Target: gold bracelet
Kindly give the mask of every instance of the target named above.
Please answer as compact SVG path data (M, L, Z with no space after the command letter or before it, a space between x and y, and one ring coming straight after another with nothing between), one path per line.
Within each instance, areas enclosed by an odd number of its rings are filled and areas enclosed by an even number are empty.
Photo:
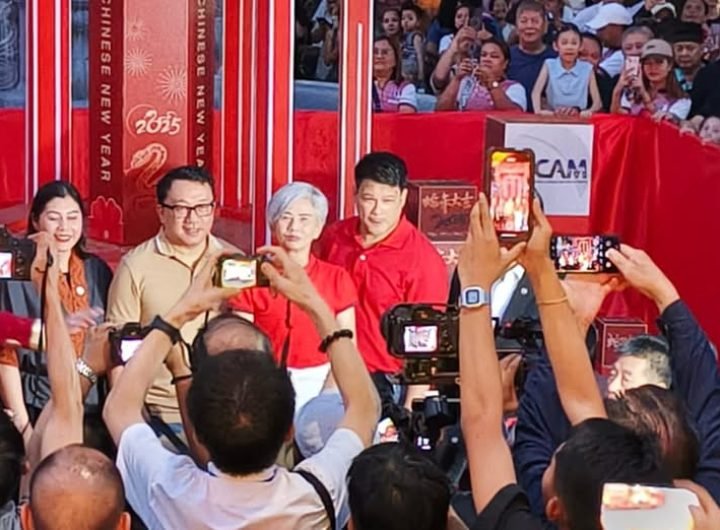
M541 301L539 300L536 301L536 305L539 306L543 306L558 305L564 303L568 301L568 297L567 296L563 296L563 297L555 299Z

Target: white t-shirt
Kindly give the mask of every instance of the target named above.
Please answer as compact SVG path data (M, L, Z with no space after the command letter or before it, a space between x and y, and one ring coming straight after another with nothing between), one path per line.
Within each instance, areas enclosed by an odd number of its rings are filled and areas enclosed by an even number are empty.
M224 474L211 463L207 472L200 469L189 456L176 455L164 448L150 427L145 424L137 424L130 427L122 434L118 451L117 464L123 480L127 499L138 515L151 530L256 529L281 528L286 529L327 528L329 523L320 497L310 483L298 474L275 465L256 474L241 477ZM353 459L364 449L359 437L351 430L339 429L332 434L322 451L298 465L296 469L303 469L312 473L324 484L333 500L336 513L341 513L347 499L346 475ZM347 523L338 518L338 524Z
M622 50L616 50L607 57L600 62L599 65L609 76L614 77L621 74L624 64L625 59Z
M440 40L438 49L438 53L441 54L448 49L451 45L453 38L454 38L454 34L450 34L443 36Z
M657 106L657 112L667 112L673 115L680 120L685 120L689 114L691 107L691 98L683 98L673 101L675 102L666 102L663 104ZM629 99L627 97L624 91L620 103L622 109L631 110L633 106Z

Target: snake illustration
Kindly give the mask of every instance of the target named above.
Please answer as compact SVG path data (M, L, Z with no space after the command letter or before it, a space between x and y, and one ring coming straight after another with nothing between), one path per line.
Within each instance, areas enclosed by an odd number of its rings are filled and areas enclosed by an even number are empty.
M154 142L136 151L133 155L130 162L130 168L126 170L126 174L133 177L139 188L149 189L153 189L159 179L158 174L167 161L168 156L168 152L166 147L160 143Z

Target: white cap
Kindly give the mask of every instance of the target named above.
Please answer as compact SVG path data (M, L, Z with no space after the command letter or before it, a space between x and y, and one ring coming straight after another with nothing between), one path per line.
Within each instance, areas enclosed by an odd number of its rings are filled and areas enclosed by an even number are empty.
M666 9L671 11L674 17L678 16L677 15L676 8L672 3L668 2L662 2L655 5L651 8L651 15L657 15L661 11Z
M627 9L620 4L616 3L608 3L602 5L593 19L588 23L588 27L595 30L601 29L609 25L617 25L628 26L632 25L633 20Z

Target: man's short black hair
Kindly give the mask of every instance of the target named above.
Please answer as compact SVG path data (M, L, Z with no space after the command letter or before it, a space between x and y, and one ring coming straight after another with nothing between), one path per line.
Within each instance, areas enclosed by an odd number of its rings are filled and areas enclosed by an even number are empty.
M556 491L564 509L566 518L566 526L574 530L600 530L600 513L603 485L609 482L667 485L671 481L662 464L657 438L637 434L627 428L607 419L594 418L585 421L574 427L567 441L557 452L554 479Z
M208 449L212 461L221 471L233 475L246 475L261 471L274 463L293 422L295 403L294 390L287 370L277 366L271 356L261 350L229 350L205 358L194 375L187 399L190 418L200 442Z
M523 0L518 6L516 13L516 20L520 17L523 12L530 11L540 14L544 20L547 15L546 9L543 4L534 0Z
M364 180L371 180L378 183L400 188L402 190L407 189L407 168L405 162L400 158L392 153L384 152L374 152L366 155L358 162L355 168L355 180L356 190L359 190L360 186Z
M349 504L355 530L401 530L409 528L416 530L441 530L446 528L450 498L450 487L448 478L438 466L414 447L396 443L385 443L370 447L355 458L348 473Z
M25 456L25 450L22 436L5 412L0 411L0 507L11 500L16 496L22 475L23 463Z
M618 398L605 400L606 408L609 418L639 434L657 436L665 468L673 479L685 479L692 480L696 473L700 454L700 446L696 430L690 419L690 415L683 400L670 390L653 385L645 385L627 390Z
M163 204L166 199L173 182L180 180L195 182L209 185L214 191L214 181L213 177L206 169L196 166L192 166L188 165L175 168L167 172L158 182L156 186L156 197L159 204Z

